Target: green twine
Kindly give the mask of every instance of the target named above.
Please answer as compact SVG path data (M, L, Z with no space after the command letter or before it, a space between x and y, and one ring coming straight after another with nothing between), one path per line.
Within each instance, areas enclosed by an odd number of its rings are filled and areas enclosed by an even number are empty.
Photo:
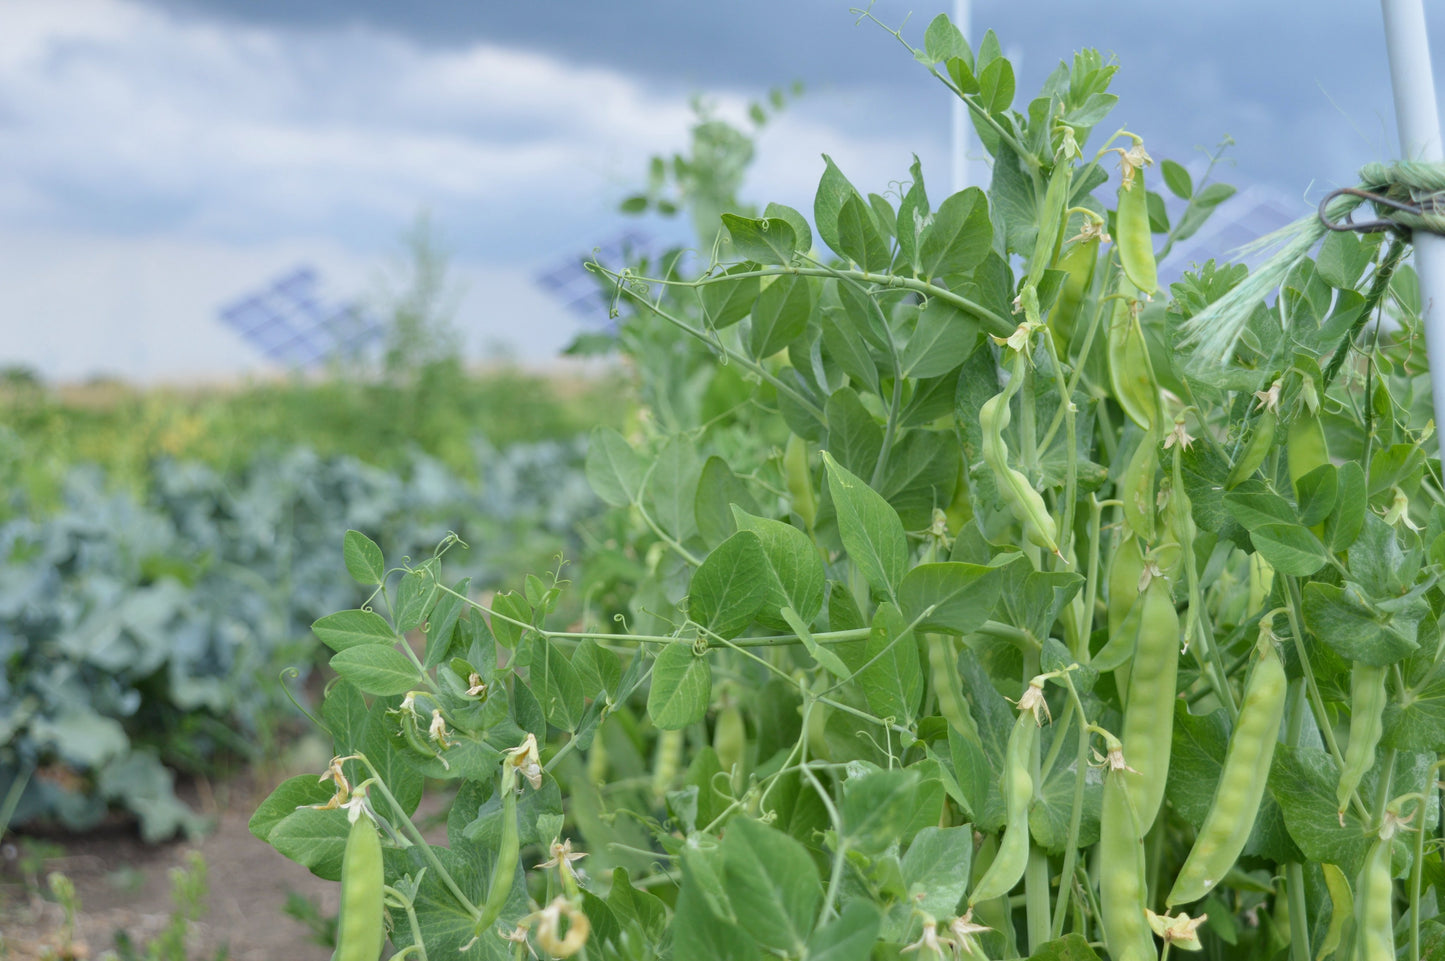
M1308 216L1264 238L1254 246L1284 245L1241 283L1225 295L1180 325L1178 345L1195 349L1189 367L1197 370L1227 362L1255 306L1282 284L1291 270L1328 231L1322 218L1338 224L1369 198L1342 192L1326 202L1320 214ZM1398 225L1402 232L1422 230L1445 235L1445 164L1406 161L1394 164L1369 163L1361 169L1359 189L1412 209L1404 210L1385 204L1376 205L1379 216Z

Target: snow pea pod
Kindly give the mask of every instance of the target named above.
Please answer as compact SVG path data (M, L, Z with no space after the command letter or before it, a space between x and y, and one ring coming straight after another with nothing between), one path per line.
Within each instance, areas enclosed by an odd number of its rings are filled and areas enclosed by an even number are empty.
M1388 698L1386 684L1388 668L1354 662L1351 671L1350 731L1337 792L1338 810L1343 824L1343 814L1351 796L1358 787L1364 775L1374 764L1377 746L1383 732L1383 717Z
M969 906L1006 895L1023 876L1028 859L1029 839L1028 812L1033 798L1034 786L1030 770L1033 747L1038 735L1038 725L1030 710L1022 710L1016 720L1006 748L1003 790L1006 804L1006 823L995 858L985 873L974 886L969 898Z
M1104 781L1100 821L1100 920L1111 961L1157 961L1158 956L1147 915L1147 882L1142 823L1130 799L1130 783L1143 779L1124 768L1124 758L1115 746L1110 748L1108 769ZM1128 755L1129 764L1134 762L1133 755Z
M1181 635L1180 622L1167 580L1153 576L1139 601L1143 606L1130 672L1122 738L1127 759L1140 775L1127 780L1128 793L1138 824L1138 837L1142 837L1151 828L1162 802L1169 765Z
M1356 907L1356 960L1361 961L1395 961L1396 955L1394 935L1392 870L1390 862L1391 854L1391 839L1379 836L1369 848L1357 886Z
M1236 725L1230 738L1221 775L1211 805L1190 852L1165 901L1168 906L1186 904L1206 896L1235 863L1251 832L1264 794L1285 705L1287 682L1283 663L1275 647L1267 623L1262 626L1258 657L1245 689Z
M349 811L352 819L343 853L341 903L333 961L378 961L383 948L385 916L383 902L384 886L383 859L379 831L359 803Z
M1148 212L1147 195L1141 167L1124 177L1119 190L1115 229L1115 242L1119 252L1121 265L1130 282L1146 294L1152 294L1158 287L1157 263L1154 251Z

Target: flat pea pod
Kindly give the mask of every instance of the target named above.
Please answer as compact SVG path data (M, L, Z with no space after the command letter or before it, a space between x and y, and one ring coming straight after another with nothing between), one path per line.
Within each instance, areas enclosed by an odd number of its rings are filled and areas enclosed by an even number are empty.
M1136 170L1128 185L1121 183L1116 214L1115 240L1123 270L1131 283L1147 294L1152 294L1158 287L1157 263L1154 251L1147 202L1147 194L1142 169Z
M1337 792L1338 810L1342 815L1364 775L1374 764L1377 747L1383 731L1383 716L1388 697L1386 684L1388 667L1367 665L1357 661L1352 664L1351 673L1350 730Z
M520 850L517 808L516 771L512 764L504 762L504 771L501 781L502 805L502 834L494 862L488 892L477 927L478 934L487 930L500 916L512 894Z
M728 705L721 710L715 724L713 745L722 771L729 773L734 790L739 789L743 781L743 762L746 743L746 726L740 710L735 705Z
M1155 538L1156 503L1156 476L1159 465L1159 440L1153 430L1146 432L1130 457L1117 485L1125 522L1132 532L1147 543Z
M378 961L384 945L383 860L379 833L376 826L365 813L358 808L354 812L343 853L341 902L333 961Z
M1143 333L1137 315L1137 290L1126 280L1120 283L1120 288L1106 333L1106 349L1111 387L1115 399L1130 419L1148 431L1158 420L1158 390Z
M1025 475L1008 464L1008 448L1002 434L1012 420L1008 401L1022 379L1022 363L1016 363L1013 377L1008 388L984 402L979 411L979 422L982 435L982 452L986 464L995 476L1000 495L1023 527L1026 538L1032 543L1057 554L1057 526L1042 497Z
M783 462L786 486L792 500L793 507L808 529L812 528L816 518L817 500L813 487L808 462L808 453L807 442L794 433L789 438L784 453Z
M1291 482L1297 493L1300 480L1312 471L1330 462L1327 443L1319 415L1302 412L1289 425L1286 441L1287 462Z
M1391 840L1378 837L1370 847L1357 885L1356 898L1356 961L1396 961L1393 913L1393 890L1391 864Z
M1097 262L1100 242L1096 236L1077 242L1062 258L1058 266L1067 273L1064 282L1050 311L1047 323L1061 357L1068 357L1076 326L1079 312L1092 281Z
M926 634L931 678L941 714L957 732L977 741L979 737L976 724L970 714L959 680L957 657L951 637L937 634Z
M1108 636L1111 640L1118 635L1126 617L1140 596L1140 580L1146 566L1141 544L1137 537L1127 536L1120 542L1110 556L1107 572L1107 618Z
M1055 161L1046 191L1037 232L1035 246L1027 274L1027 286L1036 286L1045 271L1051 264L1058 247L1061 231L1067 222L1065 214L1072 180L1073 166L1062 156Z
M1231 469L1224 485L1226 489L1232 489L1254 474L1263 463L1274 443L1278 418L1276 412L1266 408L1259 414L1248 442Z
M1315 955L1315 961L1320 961L1334 954L1342 942L1345 923L1354 913L1354 900L1349 882L1343 871L1336 865L1327 862L1320 865L1331 902L1331 915L1325 935L1321 940Z
M1168 906L1187 904L1206 896L1233 866L1251 833L1265 789L1284 711L1287 682L1283 663L1272 642L1263 638L1259 657L1247 682L1235 728L1230 738L1223 767L1211 805L1194 843L1165 901Z
M1029 839L1028 815L1034 792L1033 780L1030 771L1033 748L1038 736L1038 725L1030 711L1021 711L1011 732L1006 750L1003 789L1006 806L1005 828L994 859L969 896L970 905L1000 897L1012 890L1023 876L1028 861Z
M1140 599L1142 608L1130 671L1122 734L1125 757L1140 774L1127 780L1128 793L1138 824L1138 837L1142 837L1152 826L1162 803L1169 766L1181 636L1180 621L1167 580L1157 576L1152 578Z
M1100 920L1111 961L1157 961L1158 956L1146 911L1148 905L1146 866L1141 824L1130 801L1129 781L1142 780L1123 769L1112 769L1105 775L1100 814ZM1125 756L1131 765L1135 759L1126 752Z

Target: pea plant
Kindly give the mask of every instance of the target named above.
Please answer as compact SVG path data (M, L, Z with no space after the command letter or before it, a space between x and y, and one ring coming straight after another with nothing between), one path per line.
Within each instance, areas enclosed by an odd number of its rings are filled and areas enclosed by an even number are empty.
M1402 240L1334 232L1223 321L1217 306L1251 292L1245 267L1210 260L1162 291L1156 263L1232 192L1151 157L1138 131L1103 132L1116 66L1085 50L1050 74L1039 96L1016 108L1014 71L991 32L975 48L942 16L910 53L965 105L992 160L992 182L931 203L918 162L887 193L861 193L827 157L810 220L787 206L724 206L698 274L674 253L635 271L605 272L646 398L626 432L598 429L587 453L588 480L612 510L589 527L575 586L562 566L489 596L446 574L456 539L420 562L389 563L365 533L345 534L344 565L374 593L368 606L323 617L314 627L336 673L316 720L336 742L329 771L283 782L253 817L255 834L344 889L337 958L376 959L388 937L397 957L649 959L1158 958L1423 959L1445 951L1439 781L1445 747L1444 497L1434 460L1415 291ZM413 820L426 791L447 797L445 844L425 836ZM696 157L676 160L679 184L706 182Z

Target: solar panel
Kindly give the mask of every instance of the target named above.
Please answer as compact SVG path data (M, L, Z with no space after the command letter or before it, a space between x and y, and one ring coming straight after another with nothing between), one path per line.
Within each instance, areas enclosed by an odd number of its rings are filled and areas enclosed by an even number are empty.
M270 359L296 369L316 367L336 358L357 356L382 339L385 326L358 303L329 300L323 293L318 273L310 266L301 266L274 280L268 285L221 308L218 312L220 320Z
M535 276L537 284L564 304L568 311L597 327L608 328L614 326L609 314L613 298L603 279L586 268L586 264L596 262L610 269L619 269L643 257L650 258L654 244L649 235L636 231L628 231L594 248L591 252L571 258ZM618 307L625 309L627 304L620 302Z

